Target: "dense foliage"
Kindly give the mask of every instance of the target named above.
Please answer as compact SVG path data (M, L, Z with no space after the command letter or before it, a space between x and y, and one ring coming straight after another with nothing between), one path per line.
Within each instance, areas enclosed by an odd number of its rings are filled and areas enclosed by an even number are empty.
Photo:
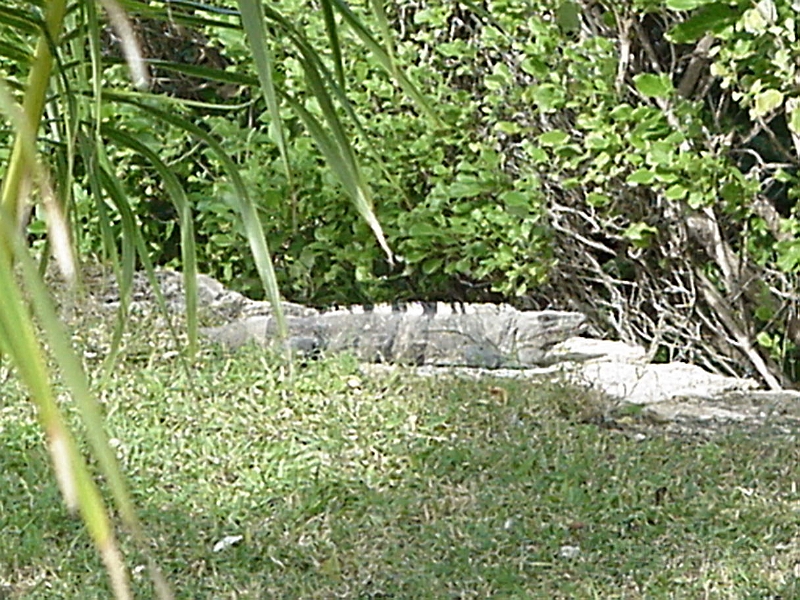
M796 89L796 7L787 0L758 2L648 1L624 6L540 0L523 3L393 3L387 12L359 11L359 18L381 33L395 60L432 102L442 122L420 117L404 91L391 83L379 60L356 42L357 31L342 27L339 40L347 56L337 77L350 101L339 112L353 111L349 131L376 201L375 209L398 260L392 266L354 211L301 120L284 105L289 172L284 166L265 106L244 82L215 81L164 84L166 94L189 100L178 109L200 119L235 160L259 208L285 296L316 304L416 299L514 299L528 305L558 304L587 311L601 330L627 340L649 343L657 357L690 359L725 372L757 372L771 385L794 375L795 332L794 273L800 261L795 221L797 141L800 119ZM124 125L138 137L166 143L163 154L189 190L194 209L201 269L231 281L252 295L260 287L251 257L242 248L243 232L217 157L172 127L154 128L149 117L127 118ZM138 210L157 262L179 266L174 211L157 172L121 156L118 165L132 194L140 193ZM216 68L248 68L250 57L235 30L206 27L152 52L192 64L213 59ZM275 44L278 86L316 115L321 107L309 98L306 74L296 48ZM310 43L326 44L325 16L301 1L286 1L281 8L301 25ZM85 245L95 249L100 238L89 230ZM92 210L80 214L91 223Z
M144 3L126 2L154 71L154 91L172 99L168 110L202 125L235 162L256 205L275 259L281 291L290 299L321 304L413 299L514 299L530 306L556 303L589 311L599 328L627 340L651 343L658 357L691 359L730 373L754 370L776 385L784 370L794 379L795 307L790 297L800 254L795 238L796 136L800 121L796 90L796 10L788 0L759 2L649 1L623 6L540 0L523 3L393 3L386 12L358 9L358 17L382 36L398 69L408 73L435 107L439 120L422 117L403 89L391 82L382 62L362 45L358 28L341 27L342 71L334 55L323 54L324 64L340 86L331 93L346 101L336 110L353 118L346 126L374 195L376 212L398 261L390 263L325 162L326 157L293 106L298 103L319 117L325 109L313 98L301 52L296 45L275 42L275 79L281 94L287 167L263 97L254 92L255 72L240 29L233 4L172 6L181 24L162 20ZM232 185L219 155L172 123L132 107L116 111L108 122L155 150L187 189L194 216L199 267L257 296L261 286L255 264L246 248ZM182 266L176 208L161 174L137 152L111 145L112 155L156 263ZM79 188L74 216L82 225L81 249L98 252L112 237L102 215ZM281 13L300 26L309 45L323 49L328 39L324 11L309 10L307 1L286 1ZM119 52L111 36L104 36L104 54L112 63ZM106 77L119 82L124 66L111 64ZM123 229L125 219L111 215L112 229Z

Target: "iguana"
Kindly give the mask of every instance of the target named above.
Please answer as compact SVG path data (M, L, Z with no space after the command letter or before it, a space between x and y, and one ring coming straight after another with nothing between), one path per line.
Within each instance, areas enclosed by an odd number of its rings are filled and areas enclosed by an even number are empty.
M507 305L423 303L392 306L382 305L367 309L356 307L324 312L302 305L284 302L283 311L286 316L289 333L288 345L296 352L305 356L349 350L363 361L495 368L504 367L527 367L547 362L549 347L581 332L585 319L580 313L553 311L519 311ZM206 338L231 346L239 346L252 341L271 346L278 337L270 303L254 301L229 289L211 277L200 274L197 278L199 305L203 314L225 325L201 330ZM185 311L185 303L182 274L171 270L158 270L155 275L169 310L180 314ZM135 273L131 306L154 306L155 299L147 277L142 273ZM102 302L111 308L118 306L120 294L113 283Z
M350 351L363 361L493 368L509 367L516 368L530 367L546 362L547 350L555 344L580 333L586 319L581 313L554 311L519 311L507 305L471 304L453 306L439 303L437 305L417 304L410 310L399 307L379 307L372 309L346 309L306 316L287 316L288 344L293 351L305 356L321 353ZM203 332L210 339L235 348L251 341L272 346L278 338L275 320L269 315L247 317Z

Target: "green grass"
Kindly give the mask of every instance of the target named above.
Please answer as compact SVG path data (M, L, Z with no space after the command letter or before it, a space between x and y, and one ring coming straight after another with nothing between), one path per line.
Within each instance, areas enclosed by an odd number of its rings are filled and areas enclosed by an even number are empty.
M192 367L190 381L173 358L130 351L108 381L97 388L107 414L109 428L159 559L180 598L800 598L800 470L797 437L721 433L712 438L673 436L634 420L638 435L600 419L585 418L591 395L542 383L421 378L403 372L366 374L347 358L324 360L299 367L291 384L277 362L250 348L233 356L207 350ZM12 381L0 384L0 598L108 598L107 578L79 520L66 514L50 471L34 413ZM125 541L139 597L153 596L142 561ZM241 542L214 553L214 544L228 535L242 535ZM562 557L567 545L581 549L576 557Z

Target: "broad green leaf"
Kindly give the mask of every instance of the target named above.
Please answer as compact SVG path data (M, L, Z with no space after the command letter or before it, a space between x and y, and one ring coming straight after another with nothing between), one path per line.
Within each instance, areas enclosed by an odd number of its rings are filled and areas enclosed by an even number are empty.
M453 198L467 198L477 196L492 190L493 186L479 177L473 176L461 176L451 184L447 190L448 197Z
M557 8L556 17L556 22L563 33L573 33L579 31L581 26L581 8L577 3L571 0L563 0Z
M542 84L534 87L532 91L533 100L539 110L546 112L550 112L564 105L564 91L551 84Z
M656 180L661 183L668 184L672 184L683 180L684 176L683 175L671 170L659 170L655 170Z
M773 0L760 0L755 8L750 9L744 12L742 19L742 25L745 31L752 34L761 34L766 32L767 28L777 20L778 14Z
M800 264L800 241L793 240L785 242L779 242L776 247L778 254L776 264L779 269L787 273L792 273L797 271Z
M520 208L530 208L531 204L531 199L529 194L517 191L509 191L502 194L500 198L506 206Z
M596 170L601 171L605 171L612 161L611 156L607 151L602 151L595 156L594 161L594 166Z
M666 0L665 5L668 10L677 11L690 11L695 9L702 5L710 3L710 0Z
M642 94L648 97L654 97L665 98L670 96L674 90L671 80L667 74L656 75L647 73L634 76L634 84L637 90Z
M725 28L734 24L741 17L741 9L726 2L714 2L703 7L686 20L676 25L670 30L668 37L676 43L683 44L694 43L707 33L718 33Z
M643 222L638 222L630 225L623 234L623 236L631 241L633 245L639 248L647 248L651 245L653 237L657 234L657 229Z
M593 132L586 136L584 143L586 147L590 149L597 150L607 148L609 143L606 137L601 133L597 132Z
M775 311L771 307L764 305L760 305L754 310L756 318L764 322L766 322L775 317Z
M744 12L742 19L742 25L745 31L752 34L761 34L765 32L769 24L762 13L762 12L757 9L751 9Z
M790 130L795 136L800 136L800 98L796 97L793 97L786 100L787 123Z
M754 105L749 112L753 118L760 118L772 112L783 104L784 97L783 93L778 90L773 89L769 89L757 94L754 100Z
M373 277L371 269L367 266L362 264L357 264L355 271L355 280L359 282L363 282L368 281Z
M633 112L633 107L628 104L622 104L619 105L612 109L610 113L610 117L616 121L625 122L629 120Z
M543 77L547 75L549 71L546 62L537 57L526 56L520 63L520 67L522 71L536 77Z
M589 205L596 208L599 208L610 205L611 201L610 197L604 194L596 192L591 192L587 194L586 201Z
M440 258L429 258L422 263L421 268L422 272L427 275L430 275L440 270L443 263L443 260Z
M627 184L630 184L648 185L654 182L656 178L656 174L648 169L640 169L630 174L626 179Z
M688 191L685 187L679 184L675 184L667 188L667 189L664 193L665 197L669 200L678 200L682 199L687 195Z
M440 230L433 226L431 223L422 221L413 224L409 229L408 234L413 237L426 236L434 236L439 234Z
M763 348L768 349L775 347L775 342L772 337L766 331L762 331L756 334L756 339L757 343Z
M514 80L514 77L511 73L509 68L504 63L497 63L493 68L491 73L484 78L484 84L489 91L496 92L512 84Z
M689 207L696 210L710 203L704 194L698 191L690 192L687 202Z
M404 254L404 262L408 264L416 264L422 262L428 256L428 252L425 250L411 249L407 249ZM446 270L448 267L446 264L445 266Z
M553 130L544 133L539 136L539 141L542 145L552 147L561 146L570 139L570 135L562 130Z
M665 166L672 165L676 160L675 152L679 145L668 142L657 141L650 145L646 156L648 164L653 165Z
M521 129L520 124L510 121L500 121L495 124L495 130L501 133L508 135L514 135L520 133Z

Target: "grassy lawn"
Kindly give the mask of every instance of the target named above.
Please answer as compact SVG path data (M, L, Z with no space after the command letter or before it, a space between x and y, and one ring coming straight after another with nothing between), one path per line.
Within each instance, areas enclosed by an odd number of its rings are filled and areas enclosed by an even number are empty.
M590 416L591 395L542 383L414 377L412 372L363 373L349 358L323 360L300 367L291 383L275 361L250 348L233 355L209 350L186 372L171 357L131 353L97 390L105 406L109 428L162 566L182 598L800 598L800 451L796 437L725 432L709 437L670 435L629 415L622 426ZM66 514L50 472L33 412L12 380L0 384L0 598L108 598L107 578L78 520ZM139 597L153 597L140 557L127 549ZM214 547L228 536L242 536L236 543Z

